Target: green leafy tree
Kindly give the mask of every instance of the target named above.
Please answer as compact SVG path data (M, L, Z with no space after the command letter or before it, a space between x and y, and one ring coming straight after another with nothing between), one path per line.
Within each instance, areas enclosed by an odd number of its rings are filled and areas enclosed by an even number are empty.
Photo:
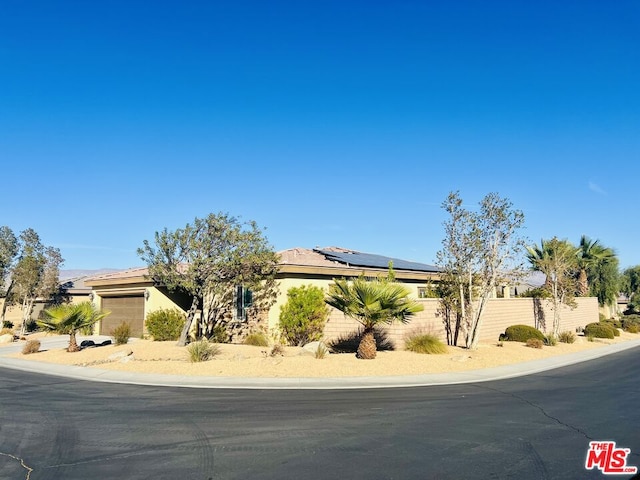
M251 314L256 315L267 309L274 303L277 292L275 277L278 267L278 257L255 222L243 222L225 213L209 214L205 219L196 218L194 222L174 231L164 230L155 234L155 246L145 239L143 248L138 249L138 254L148 265L150 278L172 291L179 290L187 293L192 300L178 344L186 345L190 329L198 309L203 311L202 323L197 328L197 336L211 337L218 326L231 316L235 305L235 295L238 285L252 291Z
M437 263L443 270L443 277L448 286L449 297L445 300L450 303L457 297L458 308L451 310L451 305L442 306L460 315L462 320L459 326L464 329L466 347L470 349L477 348L479 341L484 311L489 298L494 294L498 282L503 281L505 276L516 278L522 272L521 251L525 243L519 232L525 222L523 212L514 209L511 202L494 193L487 194L481 201L479 211L475 212L466 210L458 192L451 192L441 207L449 214L450 219L444 222L445 236L442 243L444 248L437 253Z
M322 288L312 285L301 285L303 286L290 288L287 293L287 302L281 308L279 319L279 327L288 344L301 346L321 339L325 325L330 313L324 300L325 294Z
M392 282L385 278L367 279L362 276L352 281L344 279L337 279L330 285L326 303L342 312L362 325L364 330L357 352L358 359L372 359L376 357L377 348L374 334L376 326L383 324L389 324L396 320L407 324L416 313L423 310L423 306L415 301L409 298L410 290L402 284Z
M527 246L527 256L532 270L542 272L546 277L545 283L542 288L549 294L549 299L554 313L553 318L553 333L556 337L560 334L561 318L561 306L566 305L572 308L575 306L575 294L577 289L578 255L579 249L566 240L560 240L555 237L550 240L541 240L540 246Z
M69 344L67 350L69 352L76 352L80 350L76 337L77 333L92 326L97 322L107 316L110 312L97 310L91 302L84 302L76 304L61 304L44 310L45 319L37 320L37 324L45 330L52 331L61 334L66 334L70 335Z
M13 287L13 283L10 275L18 255L19 249L18 239L10 228L3 225L0 229L0 296L3 300L1 315L0 320L4 322L6 313L7 301Z
M63 261L58 248L43 246L37 233L32 229L27 229L20 233L19 241L20 249L19 256L11 273L12 279L12 286L11 299L22 306L21 336L25 333L27 323L30 318L36 298L49 299L59 291L59 271Z
M640 265L636 266L630 267L623 271L620 280L620 291L628 297L629 301L629 309L633 312L640 311Z

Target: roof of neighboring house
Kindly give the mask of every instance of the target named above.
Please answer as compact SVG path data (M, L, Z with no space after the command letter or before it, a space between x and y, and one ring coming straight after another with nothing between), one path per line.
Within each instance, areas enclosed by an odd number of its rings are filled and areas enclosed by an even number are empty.
M72 294L79 294L83 293L88 294L91 290L91 288L85 284L85 280L89 278L88 276L80 276L73 278L67 278L61 281L60 285L67 293Z
M97 275L90 277L85 280L85 284L89 286L119 284L125 284L147 282L152 282L148 277L148 267L136 267L133 268Z

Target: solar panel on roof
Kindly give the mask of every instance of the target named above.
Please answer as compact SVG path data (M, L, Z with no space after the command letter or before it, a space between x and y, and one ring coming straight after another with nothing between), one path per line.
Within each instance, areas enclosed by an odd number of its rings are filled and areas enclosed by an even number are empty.
M426 264L373 254L358 252L344 252L316 249L315 251L323 255L329 260L354 266L376 268L388 268L389 262L393 262L393 269L427 272L438 272L442 270L438 267Z

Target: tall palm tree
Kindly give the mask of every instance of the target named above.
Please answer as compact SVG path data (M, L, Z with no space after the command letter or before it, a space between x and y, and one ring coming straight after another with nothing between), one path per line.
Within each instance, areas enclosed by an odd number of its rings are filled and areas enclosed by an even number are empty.
M377 350L376 341L374 335L375 327L383 322L389 324L396 320L407 324L414 314L423 310L423 306L409 298L410 290L399 283L392 282L387 279L367 279L362 276L350 282L345 279L337 279L330 285L328 295L325 301L329 305L341 311L347 316L359 322L364 328L364 332L357 350L357 357L363 359L375 359Z
M589 272L606 262L613 260L616 256L612 249L602 246L598 240L591 240L588 236L582 235L579 246L578 255L578 296L587 296L590 292Z
M77 344L76 336L77 332L94 325L98 321L107 316L110 312L97 310L91 302L84 302L76 304L63 304L52 307L43 311L47 318L42 320L38 320L37 324L47 330L70 335L69 345L67 349L68 352L76 352L80 350Z

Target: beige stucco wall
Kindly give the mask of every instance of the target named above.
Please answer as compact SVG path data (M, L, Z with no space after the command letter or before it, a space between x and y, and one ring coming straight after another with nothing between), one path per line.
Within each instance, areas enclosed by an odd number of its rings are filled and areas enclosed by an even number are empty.
M499 336L508 326L516 324L524 324L536 327L546 333L552 330L553 310L542 300L542 309L546 321L546 325L537 324L534 309L534 300L530 298L512 298L510 299L490 299L482 319L480 342L496 342ZM397 323L383 327L389 340L398 348L403 348L405 335L414 331L424 331L437 335L444 341L446 337L443 323L437 312L439 305L439 299L422 299L418 300L424 307L424 311L417 314L410 323L405 325ZM587 323L598 322L598 303L595 297L576 298L577 307L573 310L563 306L561 317L561 331L568 330L575 331L577 327L584 327ZM341 312L333 309L330 318L325 328L325 340L330 341L337 338L344 337L357 330L360 326L357 322L344 316ZM464 346L463 336L458 344Z
M287 293L290 288L298 288L304 285L312 285L323 289L324 293L328 293L329 285L333 283L333 279L303 278L290 277L280 279L278 284L279 286L279 293L276 301L269 311L268 318L268 326L269 330L277 329L279 322L279 316L281 311L281 307L287 302ZM401 282L409 288L411 297L418 298L418 288L427 286L425 282Z

